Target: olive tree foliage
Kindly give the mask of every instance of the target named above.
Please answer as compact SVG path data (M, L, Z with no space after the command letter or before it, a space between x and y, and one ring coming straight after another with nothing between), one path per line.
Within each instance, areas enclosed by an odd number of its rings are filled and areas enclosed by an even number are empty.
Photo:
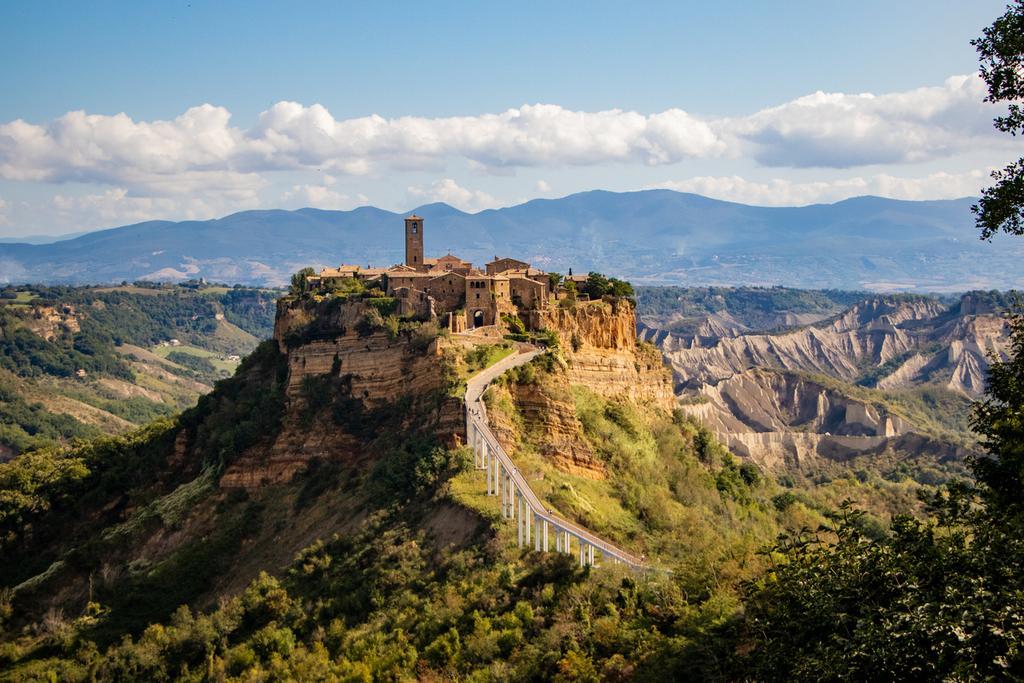
M997 117L993 122L997 129L1015 136L1024 129L1024 27L1024 0L1015 0L1008 5L1005 13L984 30L982 36L971 42L977 50L981 61L980 74L988 88L987 102L1008 104L1007 115ZM982 191L982 197L972 208L982 239L990 239L1001 231L1015 235L1024 235L1024 157L991 174L996 184Z

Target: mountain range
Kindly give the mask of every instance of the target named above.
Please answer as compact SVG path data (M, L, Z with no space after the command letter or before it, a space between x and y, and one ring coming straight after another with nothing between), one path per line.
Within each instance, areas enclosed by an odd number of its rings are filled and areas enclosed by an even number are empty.
M905 201L863 196L831 204L775 208L751 206L666 190L627 192L590 191L556 199L537 199L512 207L467 213L440 202L412 209L425 218L427 255L439 255L448 250L479 264L497 255L513 255L546 270L583 272L599 270L643 284L783 285L801 287L952 292L973 289L1010 288L1024 286L1024 244L998 239L991 244L979 241L970 210L971 200ZM312 209L247 211L208 221L152 221L99 231L48 244L0 244L0 282L86 283L144 279L172 281L196 278L263 285L281 285L298 268L348 263L388 265L402 260L402 214L365 206L347 212Z

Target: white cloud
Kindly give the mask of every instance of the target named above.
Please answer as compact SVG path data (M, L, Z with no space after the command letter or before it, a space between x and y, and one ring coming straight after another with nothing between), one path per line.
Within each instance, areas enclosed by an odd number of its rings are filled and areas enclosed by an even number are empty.
M844 168L871 164L912 163L954 155L979 145L1007 145L1006 138L993 131L992 118L997 107L982 102L986 93L984 84L977 75L951 77L942 85L883 95L828 93L818 92L746 117L717 121L714 130L725 139L734 138L729 145L736 154L748 154L763 165L772 166Z
M75 226L79 229L101 225L113 225L163 219L173 216L178 219L203 220L221 216L227 213L258 206L258 200L255 195L243 194L237 197L225 196L166 197L134 196L126 188L115 187L101 193L78 195L56 194L50 201L50 208L62 222Z
M738 176L706 176L662 183L652 186L699 194L719 199L763 206L790 206L832 202L857 196L875 195L898 199L913 200L955 198L976 195L990 180L988 171L976 170L960 174L936 173L915 179L882 174L866 177L854 177L828 181L798 182L780 178L764 181L751 181Z
M435 181L428 186L412 186L408 188L408 193L414 201L425 202L443 202L460 209L468 211L472 211L495 207L501 204L496 198L482 191L468 189L461 186L454 180L450 178Z
M0 222L38 225L50 222L46 212L58 212L64 230L159 217L206 217L261 205L271 197L296 205L347 209L369 201L354 189L339 190L339 177L366 177L364 189L383 176L424 170L439 181L407 188L405 199L446 202L472 211L505 203L485 192L460 186L460 169L501 179L505 199L530 189L530 180L514 180L518 168L657 166L716 158L719 165L737 162L739 166L847 168L892 165L907 174L906 165L944 158L959 158L958 169L1004 162L1022 144L994 131L990 120L1000 108L983 102L985 87L976 75L950 77L941 85L887 94L816 93L744 116L725 118L697 117L677 108L651 114L615 109L595 112L575 111L551 104L526 105L501 112L469 116L336 119L323 105L279 101L262 113L251 127L233 126L229 110L208 104L192 107L172 120L138 121L122 113L111 116L74 111L48 122L32 123L20 119L0 124L0 180L40 183L85 184L27 208L0 207ZM826 201L866 193L912 198L976 193L989 179L961 173L909 178L885 175L800 183L789 178L756 182L729 175L683 179L668 186L727 198L773 205ZM403 178L388 183L388 202L401 201L402 187L413 182ZM320 173L319 183L294 185L294 171ZM548 181L538 180L533 187L541 195L552 192Z
M702 120L676 108L649 115L615 109L596 112L573 111L553 104L526 105L499 113L439 118L370 116L337 121L324 106L279 101L263 113L248 131L231 125L228 110L207 104L191 108L171 121L136 121L124 114L105 116L73 111L43 126L19 120L0 125L0 179L53 182L80 181L127 187L152 194L187 194L195 187L232 189L257 187L261 171L315 169L356 176L387 170L438 169L450 158L459 158L481 170L623 163L662 165L693 158L749 155L764 165L846 167L876 163L913 162L954 154L982 141L1006 144L990 127L994 106L983 104L984 87L977 75L950 77L943 85L883 95L818 92L744 117Z
M326 176L324 185L295 185L282 195L282 199L286 204L307 207L336 210L346 210L369 204L369 199L366 195L359 193L353 196L332 190L328 186L332 185L337 181L332 176Z
M650 115L614 110L599 112L571 111L556 105L528 105L496 114L441 118L401 117L387 120L377 115L338 121L321 105L304 106L293 102L279 102L261 114L256 125L245 131L231 125L228 110L206 104L190 109L172 121L135 121L124 114L109 116L71 112L43 126L19 120L0 125L0 179L55 182L81 181L180 194L197 187L253 187L264 170L321 169L348 175L364 175L374 170L435 168L447 158L460 157L481 168L553 165L586 165L610 162L629 162L655 165L719 153L725 148L707 123L676 109Z
M7 202L2 198L0 198L0 226L5 226L10 225L9 219L6 214Z

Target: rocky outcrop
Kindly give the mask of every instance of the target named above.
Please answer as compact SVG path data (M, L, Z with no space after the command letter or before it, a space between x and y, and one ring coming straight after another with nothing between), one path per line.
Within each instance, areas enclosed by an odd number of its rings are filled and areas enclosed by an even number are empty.
M65 334L76 334L81 330L77 312L74 307L66 304L62 304L58 306L41 305L33 306L31 313L23 318L25 326L35 334L50 342Z
M858 456L893 451L919 455L926 451L940 457L963 457L967 451L960 446L913 432L913 426L902 416L891 412L886 406L854 398L838 389L799 375L760 368L746 371L716 385L703 387L700 392L701 401L682 406L685 411L701 420L733 453L751 459L764 469L780 472L803 469L827 462L845 461Z
M903 418L890 412L883 406L860 401L805 377L764 369L751 369L713 386L706 386L699 392L704 402L688 409L698 413L708 427L718 432L775 432L788 431L849 436L893 436L908 431L909 426Z
M565 363L553 371L540 374L531 381L510 384L496 391L505 391L515 407L515 414L522 424L511 423L510 416L496 410L492 415L492 430L511 452L521 438L528 438L540 455L548 459L559 469L580 476L598 479L606 477L606 469L587 441L577 414L572 388L578 385L604 398L630 401L649 409L671 410L675 404L670 373L659 353L652 345L637 342L635 309L627 300L613 302L594 301L544 311L540 319L531 321L534 326L557 333Z
M568 362L568 383L584 386L605 398L627 398L632 401L668 410L674 406L674 399L671 377L659 352L652 346L638 341L635 309L627 300L620 300L614 304L601 301L581 303L572 308L553 308L545 312L542 326L557 333L560 339L562 350Z
M339 391L358 403L352 410L374 411L408 397L409 420L418 419L418 424L408 424L410 430L431 426L442 439L450 443L465 436L461 400L443 394L451 375L444 344L425 332L407 331L391 334L381 329L368 328L363 322L369 310L361 301L349 304L300 302L281 300L275 325L275 340L287 361L286 409L281 431L270 445L250 450L227 468L220 482L222 487L251 487L287 482L313 459L352 461L365 457L363 440L348 433L324 412L311 409L311 404L330 402Z
M960 313L964 306L955 307L953 312L931 299L892 300L882 298L866 301L827 321L781 334L751 334L729 337L682 336L647 331L646 336L655 340L671 364L678 384L694 389L708 383L713 384L754 367L765 367L822 374L853 383L875 372L878 387L893 389L934 381L970 396L978 396L983 390L990 355L1005 357L1007 339L1003 320L995 314L971 315Z
M523 433L527 434L536 447L539 454L552 462L560 470L592 479L604 479L607 470L586 441L573 398L570 392L567 376L563 373L555 373L533 383L523 384L512 383L506 388L523 422L519 425L511 422L509 416L500 411L494 411L492 417L492 431L506 449L512 453Z

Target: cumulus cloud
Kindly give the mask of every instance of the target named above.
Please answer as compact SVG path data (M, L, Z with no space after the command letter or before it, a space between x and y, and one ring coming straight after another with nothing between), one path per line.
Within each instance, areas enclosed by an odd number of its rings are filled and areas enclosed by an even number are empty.
M474 116L385 118L377 115L338 120L322 105L280 101L261 113L251 127L234 126L229 110L203 103L170 120L138 121L123 113L111 116L74 111L48 122L11 121L0 124L0 180L93 185L59 194L44 209L64 217L67 229L160 217L206 217L258 205L271 195L292 205L348 209L370 201L363 195L338 189L337 177L359 178L415 170L443 180L407 188L406 197L415 201L443 201L473 211L502 203L486 192L459 186L448 166L459 165L474 174L513 177L519 168L556 168L610 165L661 166L702 159L738 159L765 167L830 168L908 164L969 155L971 165L1005 162L1008 149L1022 144L994 131L990 121L1000 107L984 103L985 87L976 75L950 77L941 85L885 94L816 93L743 116L724 118L697 117L678 108L647 114L617 109L596 112L576 111L552 104L533 104ZM787 179L753 182L737 176L699 177L668 184L672 187L730 199L773 205L829 201L857 194L881 194L911 199L976 193L988 179L978 172L910 178L882 175L816 182L797 182ZM41 222L19 203L17 208L0 206L0 221ZM291 172L320 171L320 184L292 184ZM542 179L533 186L538 194L550 194L551 186ZM530 188L524 180L515 192Z
M695 158L750 155L763 165L844 167L893 162L913 162L957 153L982 140L995 141L991 126L993 105L983 104L984 88L978 76L954 76L940 86L882 95L819 92L739 118L701 119L677 108L650 115L616 109L596 112L573 111L554 104L535 104L482 115L429 118L406 116L388 119L377 115L338 120L323 106L280 101L259 115L256 124L246 130L232 125L228 110L204 103L169 121L135 121L124 113L110 116L72 112L43 125L17 120L0 125L0 179L57 182L78 181L128 187L140 194L186 195L196 188L218 188L231 193L258 188L261 172L316 169L353 176L393 170L438 169L454 157L479 170L501 173L503 169L625 163L661 166Z
M763 206L789 206L831 202L862 195L875 195L898 199L918 200L961 197L975 195L989 182L989 170L974 170L965 173L955 174L941 172L915 178L898 177L882 174L865 177L853 177L830 181L799 182L778 178L765 181L751 181L738 176L705 176L676 181L670 181L650 186L700 194L719 199Z
M82 227L100 225L112 225L162 219L172 216L180 219L203 220L220 216L231 212L258 206L257 196L245 194L235 198L222 196L168 197L134 196L124 187L115 187L100 193L77 195L58 194L52 197L49 209L65 222Z
M386 119L377 115L337 121L324 106L281 101L261 114L255 126L247 130L231 126L228 110L206 104L193 108L171 121L136 121L124 114L109 116L72 112L44 125L17 120L0 125L0 179L55 182L82 181L183 194L198 186L232 189L257 185L260 171L318 169L356 176L383 169L428 169L451 157L460 157L479 168L554 165L586 165L610 162L629 162L656 165L720 153L724 146L708 124L678 109L648 115L618 110L595 112L571 111L556 105L527 105L496 114L440 118L403 117Z
M493 208L502 204L497 199L486 192L464 188L451 178L447 178L435 181L428 186L411 186L407 188L408 194L413 201L424 202L443 202L462 210L471 211Z
M282 195L282 199L286 204L307 207L336 210L346 210L369 204L369 199L365 194L359 193L352 195L329 189L336 182L332 176L326 176L324 185L309 184L305 185L295 185Z
M762 165L771 166L846 168L861 165L918 162L959 153L977 144L1006 144L993 133L992 122L995 106L983 103L986 92L984 84L977 75L950 77L942 85L883 95L830 93L819 92L743 117L715 122L714 130L725 139L733 137L730 146L736 154L749 154Z

